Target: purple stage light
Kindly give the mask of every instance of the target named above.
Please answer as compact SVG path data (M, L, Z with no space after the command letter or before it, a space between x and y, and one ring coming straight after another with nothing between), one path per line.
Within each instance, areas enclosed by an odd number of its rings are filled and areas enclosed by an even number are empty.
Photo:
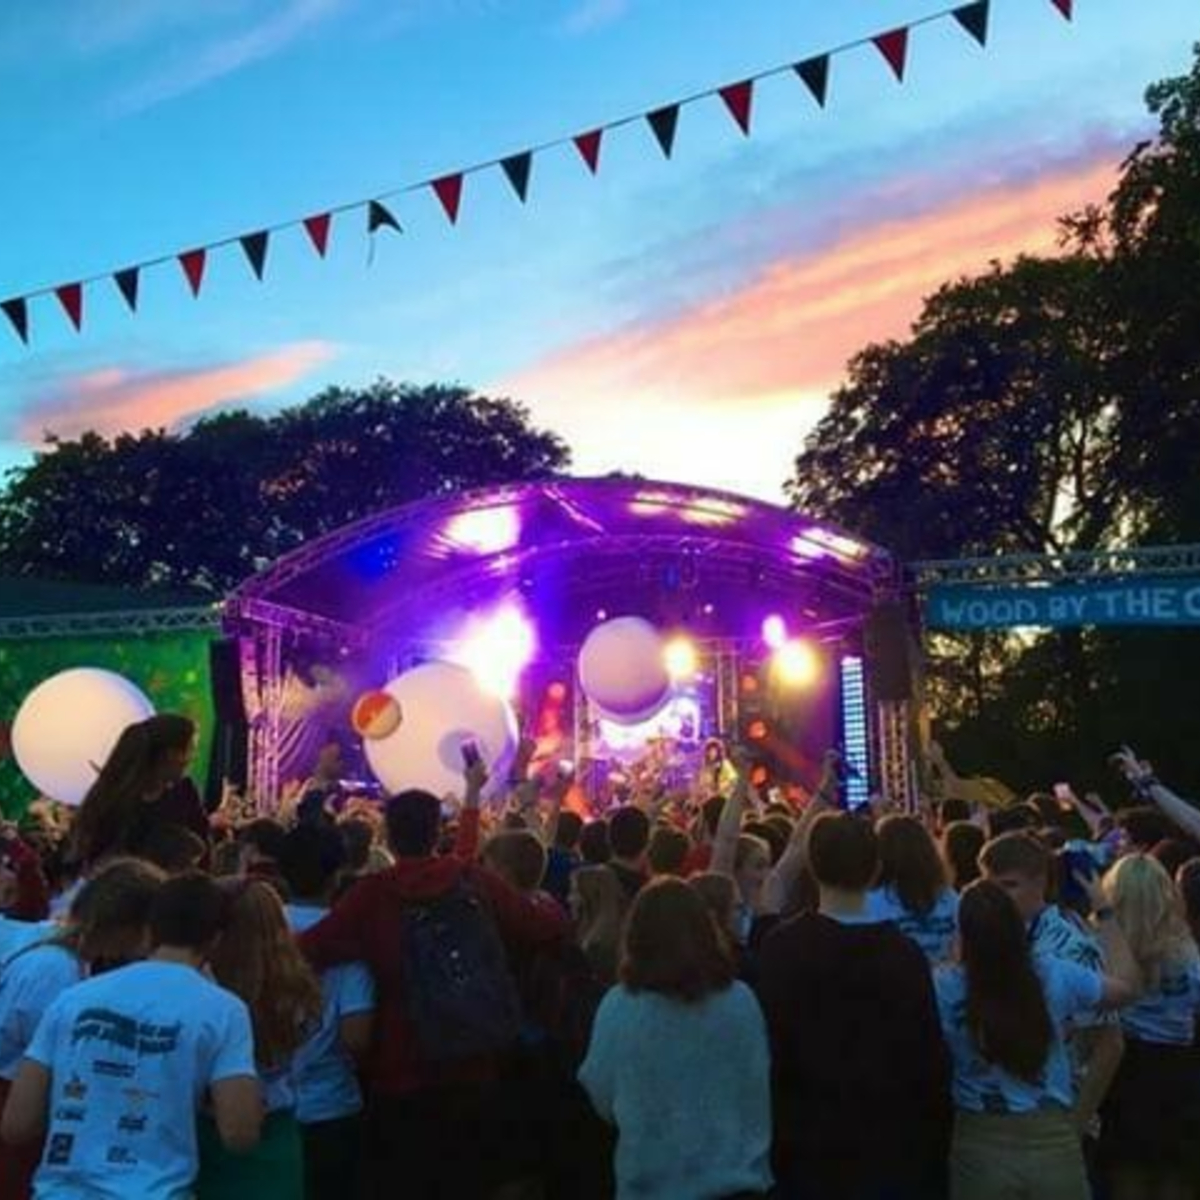
M767 616L762 623L761 634L764 644L773 650L778 650L788 640L788 630L784 617L776 612Z
M448 521L443 531L445 538L459 548L481 554L494 554L512 549L520 540L521 522L518 510L513 504L488 508L473 509L457 514Z
M499 696L510 698L515 694L520 676L537 654L537 639L535 626L518 602L513 599L489 614L471 616L449 656L451 660L469 669L482 688Z

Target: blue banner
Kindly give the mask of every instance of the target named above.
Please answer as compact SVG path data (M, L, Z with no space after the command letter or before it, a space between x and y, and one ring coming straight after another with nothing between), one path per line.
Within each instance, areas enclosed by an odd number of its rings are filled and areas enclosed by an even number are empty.
M944 630L985 630L1021 627L1058 628L1090 626L1179 626L1200 625L1200 576L1081 581L1049 585L1032 584L995 587L964 585L940 585L930 588L925 605L925 623L928 628Z

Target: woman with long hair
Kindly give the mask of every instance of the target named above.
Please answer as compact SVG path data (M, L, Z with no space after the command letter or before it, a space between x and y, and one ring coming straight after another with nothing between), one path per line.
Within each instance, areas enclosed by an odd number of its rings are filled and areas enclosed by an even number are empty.
M1163 866L1149 854L1132 854L1118 861L1105 878L1105 892L1142 974L1143 990L1137 1001L1120 1014L1126 1047L1116 1076L1102 1106L1101 1160L1111 1173L1114 1200L1169 1200L1190 1197L1197 1172L1197 1140L1200 1135L1200 1060L1194 1047L1197 1010L1200 1006L1200 954L1187 922L1182 897Z
M128 726L122 733L79 808L72 831L72 857L86 868L114 853L138 853L152 833L163 824L182 825L203 838L208 838L208 821L197 790L185 776L195 748L196 726L188 717L165 712Z
M1079 1136L1071 1117L1077 1097L1063 1029L1075 1015L1128 1003L1136 993L1136 968L1110 910L1098 903L1098 935L1113 975L1103 975L1063 958L1033 955L1025 925L1013 900L999 885L982 879L963 891L959 913L959 961L935 973L940 1017L953 1061L953 1089L956 1117L950 1164L951 1200L986 1200L1012 1195L1052 1196L1057 1200L1086 1200L1090 1196ZM1099 899L1099 883L1085 885Z
M898 929L919 946L933 966L946 961L951 955L956 931L958 895L947 883L944 865L931 835L920 821L910 816L894 815L883 818L877 827L880 873L876 886L868 895L868 913L875 920L894 922Z
M304 1200L303 1147L294 1113L296 1098L290 1070L295 1052L319 1026L324 1006L320 983L297 949L280 896L270 884L257 879L220 881L229 896L224 932L209 958L213 976L220 985L237 995L249 1009L266 1114L259 1143L250 1154L234 1155L224 1148L212 1123L205 1120L200 1127L201 1166L197 1189L198 1200L239 1200L250 1195L265 1200Z
M981 876L978 856L986 841L986 836L982 828L970 821L953 821L943 829L940 841L940 850L950 886L959 893Z
M681 879L664 878L647 883L633 902L625 932L619 983L602 1000L579 1078L598 1114L618 1130L615 1164L618 1200L650 1195L704 1198L765 1195L771 1186L769 1057L764 1019L752 991L734 978L734 965L713 917L697 892Z

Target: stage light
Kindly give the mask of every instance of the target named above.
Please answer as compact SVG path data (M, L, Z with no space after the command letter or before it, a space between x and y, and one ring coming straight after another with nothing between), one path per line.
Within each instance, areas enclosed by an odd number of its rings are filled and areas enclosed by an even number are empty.
M698 656L694 645L691 640L684 636L678 636L669 641L664 648L664 664L672 680L676 682L693 678L696 673L698 665Z
M845 785L847 803L853 808L868 800L869 739L865 682L864 661L860 655L845 655L840 662L843 749L845 762L853 769Z
M786 623L783 617L776 612L767 616L763 621L761 629L762 641L773 650L778 650L788 640L788 633Z
M482 687L493 694L508 698L514 694L521 673L537 653L535 628L517 603L508 603L486 616L472 617L450 656L450 660L467 668Z
M821 664L819 655L810 642L800 639L794 638L785 642L776 650L772 660L772 668L779 682L788 687L809 687L818 680L821 672Z
M443 532L444 537L461 548L481 554L493 554L512 549L518 543L520 536L520 518L516 506L509 505L497 507L470 510L457 514L448 521Z
M755 718L746 725L746 736L749 741L754 742L760 742L765 740L767 736L768 730L767 724L765 720L761 718Z

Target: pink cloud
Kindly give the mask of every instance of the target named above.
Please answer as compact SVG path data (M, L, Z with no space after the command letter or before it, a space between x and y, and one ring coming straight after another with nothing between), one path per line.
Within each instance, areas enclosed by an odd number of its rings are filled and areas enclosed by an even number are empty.
M109 435L123 431L173 426L217 408L261 396L295 383L331 357L335 349L327 343L311 341L292 344L268 354L217 366L169 371L147 371L118 366L96 369L55 383L33 397L18 421L17 435L26 440L38 440L46 430L67 438L91 429Z

